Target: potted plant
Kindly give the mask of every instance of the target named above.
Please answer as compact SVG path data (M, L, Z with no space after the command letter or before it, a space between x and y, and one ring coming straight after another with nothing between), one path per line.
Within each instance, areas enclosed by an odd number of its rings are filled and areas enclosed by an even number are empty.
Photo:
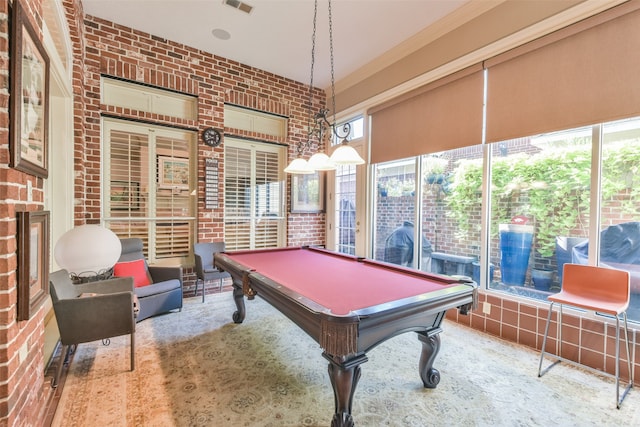
M423 175L427 184L443 184L445 180L445 171L449 161L443 158L431 155L424 158L422 166L423 168Z
M388 189L380 183L378 183L378 194L382 197L387 197L388 193Z
M531 277L534 288L541 291L549 291L553 282L554 270L533 268L531 271Z

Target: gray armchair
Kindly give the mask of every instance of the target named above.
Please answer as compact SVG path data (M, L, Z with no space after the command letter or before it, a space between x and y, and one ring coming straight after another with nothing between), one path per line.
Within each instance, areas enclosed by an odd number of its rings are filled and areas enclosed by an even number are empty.
M197 295L198 283L202 282L203 293L202 294L202 303L205 299L205 282L215 280L219 280L220 291L221 291L224 279L231 277L229 273L218 270L213 264L214 254L220 252L224 252L225 248L225 242L212 242L210 243L196 243L194 246L195 268L197 276L195 290L195 294Z
M182 271L182 267L153 266L149 266L143 253L143 241L138 238L127 238L120 239L122 246L122 251L118 262L127 262L139 260L143 260L152 283L147 286L133 288L138 298L139 302L139 312L136 319L138 322L154 315L165 313L172 310L177 309L181 311L183 304L183 294Z
M129 278L119 278L74 285L71 280L69 274L66 270L60 270L50 274L50 288L54 311L57 321L62 346L60 359L51 387L57 387L61 373L71 346L79 344L123 335L130 334L130 360L131 372L135 367L135 326L133 280Z

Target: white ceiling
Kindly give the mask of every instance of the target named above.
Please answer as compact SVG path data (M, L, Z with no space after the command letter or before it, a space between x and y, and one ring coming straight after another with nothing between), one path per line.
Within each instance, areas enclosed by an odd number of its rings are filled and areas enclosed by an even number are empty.
M85 13L255 67L308 84L311 71L311 53L314 4L313 0L244 0L254 9L248 14L225 4L220 0L82 0ZM332 0L332 11L335 81L337 82L398 45L471 0ZM315 55L314 86L328 88L331 84L327 0L319 0ZM227 41L212 36L213 29L223 29L231 35Z

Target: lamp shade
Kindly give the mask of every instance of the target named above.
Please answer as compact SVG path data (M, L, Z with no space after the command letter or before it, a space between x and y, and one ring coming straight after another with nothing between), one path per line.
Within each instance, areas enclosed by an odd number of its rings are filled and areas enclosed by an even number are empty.
M358 165L366 163L360 156L356 150L352 147L343 143L333 152L330 158L330 161L337 165Z
M300 157L293 160L284 170L284 172L292 174L312 174L315 172L309 165L307 161Z
M121 254L121 244L117 235L110 230L98 225L88 224L76 227L63 234L57 242L54 249L54 257L58 265L72 274L80 277L97 275L114 266Z
M312 155L308 162L311 169L318 171L335 170L336 166L325 153L319 152Z

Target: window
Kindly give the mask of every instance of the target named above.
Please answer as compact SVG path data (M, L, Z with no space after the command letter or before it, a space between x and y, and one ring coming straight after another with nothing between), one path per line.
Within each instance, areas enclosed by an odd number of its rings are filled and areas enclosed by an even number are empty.
M560 291L563 266L567 262L583 264L591 263L626 270L631 273L631 290L632 300L628 313L630 319L640 321L640 230L640 174L637 166L640 161L640 119L632 119L518 139L492 144L491 178L491 261L495 268L495 274L490 285L492 289L545 301L548 294ZM462 179L467 187L479 186L480 165L476 165L474 175L468 174ZM593 159L593 145L602 145L601 158ZM599 197L600 212L592 212L593 199ZM590 246L599 241L599 253L591 253ZM601 178L599 187L592 187L598 173ZM598 237L590 233L594 226L600 232Z
M630 272L631 300L627 314L630 319L640 322L640 155L640 118L606 123L602 127L602 173L600 199L600 208L599 265L622 269ZM584 244L573 253L589 253L588 244Z
M283 164L286 152L284 147L270 144L237 140L228 137L225 141L225 240L227 249L232 250L277 247L285 244L285 201Z
M375 207L374 244L374 259L393 263L415 268L419 268L418 257L413 257L415 229L409 227L415 225L416 211L416 159L409 159L384 163L375 165L375 185L377 189Z
M560 291L563 265L567 263L595 264L623 269L631 272L631 304L628 311L629 319L640 322L640 197L640 118L631 119L508 140L487 145L491 185L485 185L483 146L479 145L374 165L375 199L374 258L436 273L468 275L481 284L480 263L483 231L487 233L488 251L487 289L546 302L548 294ZM483 230L483 187L489 192L488 230ZM593 159L594 147L601 144L601 158ZM593 200L599 196L599 213L592 212ZM598 239L598 254L589 250ZM595 182L600 182L597 191L592 191ZM592 235L594 226L600 236Z
M480 165L478 178L482 178L482 146L474 146L429 154L414 158L375 165L376 201L375 208L376 212L374 254L376 259L442 274L472 276L479 283L479 265L481 238L481 186L468 190L462 185L458 187L458 166L468 163Z
M225 105L225 127L278 137L286 137L288 122L287 118L273 114L266 113L232 105Z
M335 173L336 191L335 195L336 201L335 208L336 212L335 219L336 217L335 238L337 243L336 250L340 252L352 255L356 255L356 166L353 165L337 166Z
M106 226L122 238L138 237L143 240L146 254L150 262L171 261L186 261L194 240L196 217L196 197L191 195L195 188L195 156L193 152L196 136L195 132L177 130L159 126L151 126L109 119L103 121L104 134L103 139L103 216Z
M130 82L104 77L102 79L102 102L105 104L147 112L186 119L197 120L197 97L180 93L143 85L134 82Z
M517 139L492 144L491 215L491 259L495 267L495 276L490 288L545 300L547 292L559 290L562 264L567 261L571 262L572 245L587 240L590 223L594 219L590 212L592 149L591 128L582 128ZM558 264L558 255L562 261Z
M334 134L331 142L331 146L335 146L341 144L344 138L346 138L350 141L364 137L364 118L360 116L347 121L337 125L337 129L339 136ZM342 132L343 128L346 124L350 126L349 133Z

